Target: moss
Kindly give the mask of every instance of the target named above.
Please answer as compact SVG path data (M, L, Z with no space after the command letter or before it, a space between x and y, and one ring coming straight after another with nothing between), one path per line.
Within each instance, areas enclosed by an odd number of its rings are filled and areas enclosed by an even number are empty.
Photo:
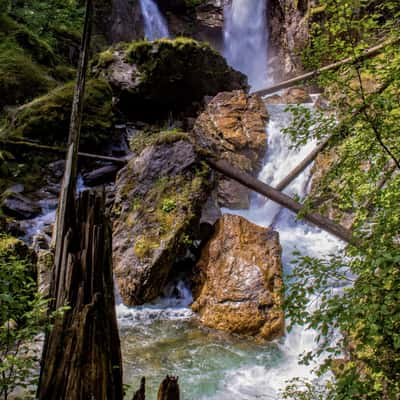
M109 66L115 59L115 57L113 49L108 49L100 53L95 56L92 62L92 66L95 68L105 68Z
M14 137L21 137L36 140L42 144L57 145L64 145L67 141L70 118L70 113L74 89L74 83L69 83L52 91L48 94L29 103L19 108L11 118L6 128L8 134ZM86 86L83 117L82 121L81 142L82 146L91 148L100 146L106 142L110 134L110 130L113 125L113 118L112 95L111 89L105 81L99 80L90 80Z
M54 66L56 63L56 57L51 47L44 41L24 26L17 23L8 16L2 15L4 16L0 16L0 41L14 41L20 47L30 54L33 60L37 61L40 64L47 66Z
M22 50L18 48L9 48L0 45L0 90L1 94L0 101L0 108L6 105L12 105L21 103L49 90L54 84L46 75L43 69L33 63L30 57L24 54Z
M171 144L176 142L180 140L189 140L189 134L181 131L177 129L169 129L171 130L160 131L162 132L154 131L143 131L139 132L130 139L130 148L134 153L139 154L148 146L164 144Z

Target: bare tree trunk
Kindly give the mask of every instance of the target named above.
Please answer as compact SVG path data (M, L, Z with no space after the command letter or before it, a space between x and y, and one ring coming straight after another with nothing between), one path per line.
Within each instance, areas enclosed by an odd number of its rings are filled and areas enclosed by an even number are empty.
M86 72L88 60L93 8L92 0L87 0L84 32L77 81L72 108L70 131L64 175L59 202L55 233L56 237L55 258L50 293L51 301L49 305L50 312L65 306L69 307L64 314L56 319L53 328L46 336L43 352L38 395L39 400L122 400L123 396L121 351L115 309L114 290L112 270L112 244L110 223L105 216L104 193L83 192L77 205L75 200L78 152Z
M38 396L40 400L123 400L122 365L113 287L112 262L111 226L104 214L104 193L85 191L80 197L77 209L77 223L67 231L63 244L64 248L64 257L60 266L60 274L63 284L63 299L70 308L65 311L62 317L56 319L55 323L47 339L44 351Z

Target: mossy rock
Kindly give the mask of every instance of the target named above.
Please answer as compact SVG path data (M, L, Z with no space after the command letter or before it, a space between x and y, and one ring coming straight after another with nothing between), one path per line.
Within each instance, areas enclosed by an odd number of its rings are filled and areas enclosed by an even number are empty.
M19 24L9 17L4 15L0 16L0 42L4 42L6 40L9 42L13 41L21 48L31 55L32 59L41 64L47 66L54 66L56 63L56 57L51 47L44 41L24 26Z
M114 271L120 292L125 304L136 305L150 301L160 295L167 281L173 277L175 272L173 268L175 262L186 253L193 240L197 238L202 207L213 187L213 178L209 168L200 161L188 136L176 133L168 134L160 134L160 142L144 148L139 156L132 159L119 173L116 184L116 198L114 206L113 250L114 264Z
M213 96L222 91L229 91L237 89L248 89L246 76L230 68L224 58L207 44L186 38L178 38L173 40L167 39L161 39L153 42L141 41L114 48L100 55L94 68L96 73L108 79L120 99L120 106L123 110L134 114L143 118L147 116L152 118L172 112L188 110L197 103L201 103L205 96Z
M9 136L34 140L46 145L65 145L68 137L71 109L74 90L74 84L71 82L52 91L48 94L18 108L10 118L6 130ZM84 108L82 120L81 145L92 150L100 147L107 142L114 120L112 101L112 92L108 83L102 80L95 79L87 82L85 93Z
M13 105L22 103L35 97L49 90L54 84L39 66L32 62L31 58L18 48L12 49L6 49L0 45L0 109L7 105Z

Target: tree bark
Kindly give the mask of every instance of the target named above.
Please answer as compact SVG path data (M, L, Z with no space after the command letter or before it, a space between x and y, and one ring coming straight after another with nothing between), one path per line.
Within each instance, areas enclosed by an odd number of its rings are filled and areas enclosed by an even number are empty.
M134 394L133 399L134 400L145 400L145 377L142 377L139 390Z
M66 304L70 307L57 319L46 341L43 356L43 362L38 396L40 400L123 400L122 365L113 287L112 262L111 226L104 214L104 193L86 191L81 194L77 209L77 223L67 231L63 243L63 257L58 274L60 281L58 286L60 291L58 301L60 305Z
M304 208L302 205L283 193L262 182L248 174L239 170L222 159L217 161L207 157L206 161L213 169L238 182L290 210L297 214L303 212ZM360 244L358 242L353 236L351 231L323 216L317 213L306 213L302 216L305 220L330 233L342 240L350 244L357 246Z
M169 376L167 375L160 385L159 389L158 394L157 400L179 400L180 398L178 379L178 377Z

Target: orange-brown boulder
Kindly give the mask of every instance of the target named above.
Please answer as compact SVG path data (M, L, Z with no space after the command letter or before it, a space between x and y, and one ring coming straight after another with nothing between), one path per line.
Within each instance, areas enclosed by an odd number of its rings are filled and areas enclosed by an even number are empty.
M199 313L201 323L209 327L238 334L255 336L269 340L278 337L284 333L284 315L281 307L282 303L282 278L281 249L278 233L269 228L260 227L239 216L225 214L216 224L214 234L203 250L196 268L196 276L194 280L194 302L192 306L193 311Z
M211 100L206 109L197 119L193 130L198 143L202 148L206 148L221 158L226 160L236 167L245 172L255 175L260 171L262 158L265 154L267 142L266 125L268 114L261 98L255 95L248 95L243 91L238 90L230 92L221 92ZM219 205L236 209L249 208L249 197L250 193L248 189L236 182L220 176L217 190Z

